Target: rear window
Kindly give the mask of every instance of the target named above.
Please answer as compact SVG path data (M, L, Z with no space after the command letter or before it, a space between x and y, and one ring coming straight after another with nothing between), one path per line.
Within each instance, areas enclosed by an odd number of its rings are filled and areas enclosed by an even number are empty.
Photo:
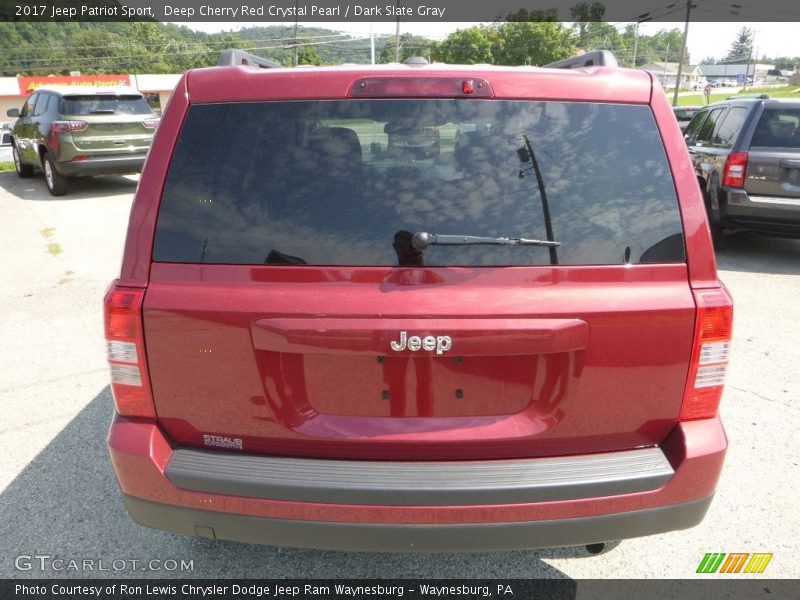
M796 149L800 148L800 108L784 108L766 108L760 118L752 138L751 146L791 148Z
M116 114L151 114L152 112L147 102L141 95L79 95L77 96L67 96L62 99L60 110L61 114L70 115Z
M410 244L414 233L536 239L546 240L546 225L539 183L526 149L529 141L543 176L559 264L609 264L684 261L683 235L674 184L652 113L648 106L557 102L478 100L350 100L193 105L188 111L169 169L160 206L153 260L167 262L248 264L485 266L550 264L549 249L530 245L486 245L430 246L421 253Z

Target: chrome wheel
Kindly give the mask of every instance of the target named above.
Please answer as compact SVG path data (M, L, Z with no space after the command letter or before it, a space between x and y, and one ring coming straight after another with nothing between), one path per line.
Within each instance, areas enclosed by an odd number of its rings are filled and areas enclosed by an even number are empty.
M48 188L52 190L54 186L54 181L52 169L51 165L49 160L45 159L43 165L44 173L46 180Z
M12 155L15 168L18 174L21 172L21 165L16 146L12 146Z

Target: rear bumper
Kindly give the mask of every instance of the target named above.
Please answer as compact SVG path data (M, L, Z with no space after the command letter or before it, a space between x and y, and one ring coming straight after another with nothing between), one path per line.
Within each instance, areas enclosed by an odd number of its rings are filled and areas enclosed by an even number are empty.
M720 214L722 225L737 229L800 237L800 198L777 197L767 196L752 196L742 189L732 188L722 188L720 195Z
M713 497L676 505L617 514L527 522L455 524L377 524L306 521L237 515L171 506L125 496L124 501L129 513L135 521L145 526L209 538L292 547L385 552L422 551L426 552L485 551L557 547L606 542L693 527L702 520Z
M146 153L131 155L122 155L106 157L98 157L80 161L67 161L54 163L60 174L69 177L98 175L111 174L122 174L137 173L141 172L146 158Z
M660 448L639 450L639 470L619 452L604 464L600 455L562 459L448 463L437 487L433 475L383 469L383 489L368 472L375 462L360 463L367 468L351 470L349 479L339 475L309 479L302 463L315 463L302 459L278 459L300 461L301 475L292 483L268 475L270 462L275 459L173 448L156 424L115 416L109 435L110 454L129 511L134 520L146 526L205 537L287 546L358 550L401 551L493 550L578 545L654 534L694 526L702 520L712 498L728 442L718 418L679 424ZM475 477L475 465L502 468L486 478ZM498 474L507 466L514 475L503 480ZM558 460L574 465L571 472L558 466Z

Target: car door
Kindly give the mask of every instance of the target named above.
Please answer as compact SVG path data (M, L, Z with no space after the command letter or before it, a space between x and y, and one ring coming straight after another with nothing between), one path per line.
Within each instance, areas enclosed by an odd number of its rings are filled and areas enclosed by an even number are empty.
M697 131L696 135L689 137L687 131L687 142L697 175L704 181L704 189L707 193L720 180L718 166L720 170L724 164L725 157L729 150L713 145L713 137L715 132L729 106L721 106L710 110Z
M35 152L34 160L39 161L39 155L38 148L46 143L46 138L50 129L50 119L48 116L49 109L53 95L45 92L39 92L31 117L31 144L32 148Z
M13 129L15 142L18 154L20 158L23 162L36 164L38 161L35 150L33 150L33 122L32 118L35 105L39 96L39 92L33 94L28 98L23 106L18 119Z

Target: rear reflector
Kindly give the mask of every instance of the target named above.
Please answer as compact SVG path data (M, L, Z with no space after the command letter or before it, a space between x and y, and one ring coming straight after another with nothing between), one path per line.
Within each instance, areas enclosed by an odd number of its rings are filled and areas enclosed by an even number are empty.
M493 91L488 81L482 79L455 77L370 77L357 80L351 87L349 93L351 97L367 98L412 97L458 98L467 97L493 97Z
M731 152L727 157L723 172L723 180L722 185L729 187L744 187L748 157L748 152Z
M117 411L120 415L134 417L155 418L155 411L145 357L142 318L143 289L119 287L115 282L109 288L104 302L105 333L107 348L107 357L110 367L111 385Z
M715 417L723 390L729 355L733 315L733 305L731 297L724 286L718 289L708 290L696 290L694 293L697 309L695 336L691 358L690 369L680 416L681 421Z

